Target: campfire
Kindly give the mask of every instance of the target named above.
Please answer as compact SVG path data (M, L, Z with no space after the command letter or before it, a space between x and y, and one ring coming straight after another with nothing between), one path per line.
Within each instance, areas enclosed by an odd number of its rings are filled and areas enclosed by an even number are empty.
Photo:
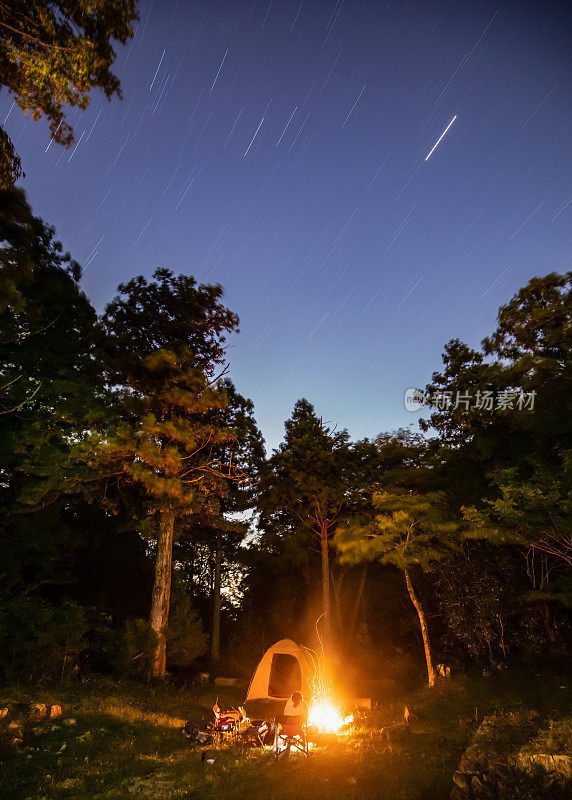
M322 733L339 733L343 727L350 724L353 720L353 715L343 716L339 710L332 701L323 698L312 701L309 711L309 725L314 726Z

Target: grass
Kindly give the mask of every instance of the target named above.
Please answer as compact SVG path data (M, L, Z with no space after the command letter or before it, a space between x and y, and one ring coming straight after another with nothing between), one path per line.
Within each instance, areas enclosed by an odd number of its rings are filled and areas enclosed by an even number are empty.
M276 764L268 750L240 750L234 747L207 748L215 764L200 761L203 749L185 739L178 731L184 720L207 718L217 694L222 708L238 703L244 695L242 690L208 688L193 692L168 686L144 687L95 679L78 686L33 687L17 686L0 688L0 706L10 706L10 718L25 719L31 702L60 703L64 712L63 718L40 723L25 722L22 745L16 746L4 740L0 752L0 797L4 800L72 799L89 800L188 798L236 800L253 797L279 796L284 800L307 798L314 800L374 800L441 800L449 795L452 775L473 731L484 716L499 708L506 711L537 710L543 720L570 721L572 677L503 673L487 679L480 676L457 678L430 690L422 688L405 692L383 690L382 703L347 741L313 751L309 760L293 756ZM379 728L400 718L406 702L418 716L411 735L401 742L383 743Z

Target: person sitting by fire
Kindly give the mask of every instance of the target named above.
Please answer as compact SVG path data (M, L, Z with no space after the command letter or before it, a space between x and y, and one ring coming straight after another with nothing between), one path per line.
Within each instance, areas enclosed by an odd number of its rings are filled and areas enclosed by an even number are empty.
M286 702L283 713L276 721L274 746L276 761L282 753L289 754L292 746L307 755L307 743L305 727L309 716L308 707L300 692L296 690ZM279 746L282 740L283 745Z
M282 717L279 718L279 722L290 729L296 729L301 730L308 721L308 707L301 693L296 690L286 702Z

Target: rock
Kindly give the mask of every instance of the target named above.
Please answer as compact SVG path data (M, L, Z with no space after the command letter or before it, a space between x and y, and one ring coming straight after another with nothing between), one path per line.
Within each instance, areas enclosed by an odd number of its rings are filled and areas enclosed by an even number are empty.
M74 726L77 724L77 720L74 718L68 718L62 720L64 725L69 726L69 727Z
M234 678L220 677L216 677L214 683L218 686L236 686L238 682L238 679Z
M371 710L372 704L372 700L370 696L366 698L355 698L355 708L362 710Z
M537 766L541 766L548 772L563 777L568 780L572 778L572 757L564 754L553 754L539 753L529 754L519 753L516 758L516 763L521 769L528 770Z
M30 714L30 719L35 722L45 719L48 713L47 705L37 703L32 706Z
M23 723L18 720L13 720L8 724L7 729L10 735L16 737L21 738L23 735Z
M461 771L470 771L470 767L477 761L480 755L480 747L475 744L471 744L465 751L459 763L459 767Z
M456 787L462 792L468 794L471 788L471 776L465 773L458 771L456 771L453 776L453 782Z
M79 779L72 778L68 778L59 784L59 788L64 789L72 789L78 786L79 781L80 783Z
M84 743L90 741L93 737L93 733L92 735L91 731L88 731L83 734L77 737L77 741Z
M541 766L546 770L546 789L556 780L568 780L572 778L572 757L561 753L546 753L546 731L540 730L540 718L538 713L533 711L495 713L485 718L474 734L468 747L461 758L453 778L452 800L482 800L491 796L491 791L496 791L495 787L506 787L505 781L512 771L529 772L535 772L534 767ZM551 723L551 736L556 724Z

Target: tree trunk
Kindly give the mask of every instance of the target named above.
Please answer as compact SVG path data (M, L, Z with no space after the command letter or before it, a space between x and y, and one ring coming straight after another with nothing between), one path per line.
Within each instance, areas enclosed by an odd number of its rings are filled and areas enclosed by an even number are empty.
M222 553L221 536L220 531L217 531L215 551L214 554L214 570L213 595L212 611L213 615L212 620L211 634L210 653L211 663L216 664L220 659L220 617L221 595L221 557Z
M432 662L429 638L427 625L423 609L416 595L410 577L409 572L406 568L404 571L407 588L412 602L417 612L419 618L425 653L428 676L428 683L429 687L434 686L435 680L435 674Z
M329 560L328 537L327 529L323 528L320 533L321 555L322 597L322 607L323 619L322 632L324 645L327 647L330 641L331 635L331 607L330 594L329 571Z
M171 580L172 553L174 526L174 514L170 509L160 512L155 572L150 619L150 625L156 636L156 645L151 667L152 676L158 678L164 677L166 673L166 633L169 615Z

